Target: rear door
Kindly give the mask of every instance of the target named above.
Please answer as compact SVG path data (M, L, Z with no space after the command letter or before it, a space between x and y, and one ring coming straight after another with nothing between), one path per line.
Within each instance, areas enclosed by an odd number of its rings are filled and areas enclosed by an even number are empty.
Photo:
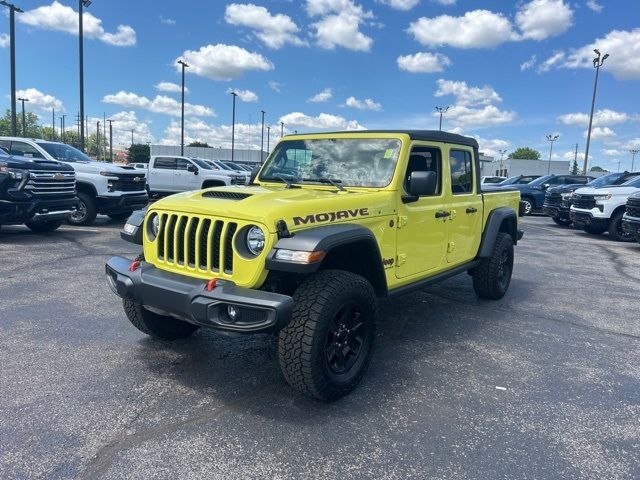
M447 249L447 262L451 264L464 263L474 258L479 247L482 227L483 205L482 196L478 189L477 184L473 148L461 146L449 146L448 150L449 162L449 175L450 181L448 194L449 212L449 235Z
M176 159L172 157L156 157L153 162L152 168L149 171L149 180L150 189L154 191L174 191L174 172L176 168Z

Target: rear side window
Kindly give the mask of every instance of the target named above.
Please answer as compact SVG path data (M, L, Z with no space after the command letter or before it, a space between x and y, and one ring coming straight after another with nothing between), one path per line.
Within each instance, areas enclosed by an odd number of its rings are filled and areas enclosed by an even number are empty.
M154 163L154 167L158 169L172 169L172 170L176 169L176 159L174 158L160 157L162 158L156 158Z
M569 183L581 184L585 184L589 182L591 179L588 177L575 177L571 178Z
M450 157L451 181L452 194L456 195L473 193L473 176L472 157L470 151L456 150L450 150Z
M10 153L13 155L23 156L31 158L39 158L43 159L44 157L36 148L24 142L12 141L11 146Z

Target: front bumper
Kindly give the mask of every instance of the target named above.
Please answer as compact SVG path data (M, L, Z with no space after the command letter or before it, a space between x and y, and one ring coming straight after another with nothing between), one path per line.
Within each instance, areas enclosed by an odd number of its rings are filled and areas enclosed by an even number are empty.
M148 205L148 196L145 192L144 194L139 194L115 196L97 196L97 206L99 214L111 214L122 213L142 209Z
M624 232L632 236L636 241L640 242L640 218L636 217L631 217L625 214L622 220L622 225Z
M295 301L289 296L258 290L239 287L229 281L219 281L212 291L207 290L205 281L160 270L151 264L144 262L134 271L130 271L131 260L120 257L113 257L106 264L107 281L112 291L122 298L132 300L159 314L171 315L193 324L232 332L257 333L279 331L289 323ZM240 314L236 321L231 321L227 314L227 309L230 305L235 307Z
M557 218L569 220L570 218L570 208L555 204L543 204L543 212L547 215L553 218Z
M592 213L590 212L571 210L570 213L570 218L572 222L578 226L590 226L598 228L608 228L610 220L609 218L604 218L594 217Z
M46 222L64 219L77 210L78 200L76 196L59 199L54 199L32 198L31 201L23 202L4 200L0 200L0 224L21 224L29 222Z

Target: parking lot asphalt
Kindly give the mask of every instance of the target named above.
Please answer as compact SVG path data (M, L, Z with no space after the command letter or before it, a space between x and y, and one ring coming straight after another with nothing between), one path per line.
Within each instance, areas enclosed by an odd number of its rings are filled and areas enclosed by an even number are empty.
M525 237L516 249L516 266L510 290L502 302L479 301L474 295L470 278L465 274L393 301L384 301L374 357L362 384L349 396L332 404L322 404L295 393L280 376L274 335L231 337L200 329L191 339L168 343L147 338L128 323L119 301L106 286L103 265L112 254L136 256L137 248L119 239L120 224L101 217L94 227L66 227L47 235L32 234L24 227L3 227L0 233L0 478L26 478L127 478L182 479L243 478L618 479L640 478L640 244L622 244L557 226L546 217L527 217L523 222Z

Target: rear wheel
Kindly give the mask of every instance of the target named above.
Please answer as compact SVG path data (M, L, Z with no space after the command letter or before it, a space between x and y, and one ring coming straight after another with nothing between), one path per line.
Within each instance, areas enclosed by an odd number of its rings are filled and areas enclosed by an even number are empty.
M132 213L132 211L127 211L129 212L118 213L112 214L108 214L108 217L114 220L119 221L125 220L129 218Z
M67 217L67 222L70 224L79 226L91 224L95 219L97 215L97 209L95 199L91 196L83 192L78 193L79 204L76 212Z
M497 300L503 297L507 291L511 280L513 268L514 256L513 241L510 235L503 233L498 233L491 257L482 259L478 265L473 270L472 276L474 289L476 293L480 298Z
M588 226L583 226L583 230L587 233L593 235L600 235L604 233L607 229L603 227L598 227L592 226L586 225Z
M634 240L633 235L625 232L623 228L623 224L622 219L625 212L623 209L613 216L608 229L610 237L617 241L624 242L630 242Z
M312 275L299 286L294 295L295 305L291 321L279 334L279 360L283 374L292 387L305 394L324 401L334 401L349 393L359 383L369 363L375 335L375 324L377 316L377 304L374 290L366 279L353 273L335 270L325 270Z
M137 329L146 334L154 337L166 340L174 340L187 337L194 333L199 327L195 325L182 321L170 316L159 315L146 309L140 304L127 299L123 299L123 304L125 312L129 320Z
M64 220L54 220L56 221L40 222L29 222L25 224L31 231L38 233L43 233L50 232L55 230L61 226Z
M569 219L557 217L552 217L552 220L557 224L561 226L570 226L572 223L573 222Z

